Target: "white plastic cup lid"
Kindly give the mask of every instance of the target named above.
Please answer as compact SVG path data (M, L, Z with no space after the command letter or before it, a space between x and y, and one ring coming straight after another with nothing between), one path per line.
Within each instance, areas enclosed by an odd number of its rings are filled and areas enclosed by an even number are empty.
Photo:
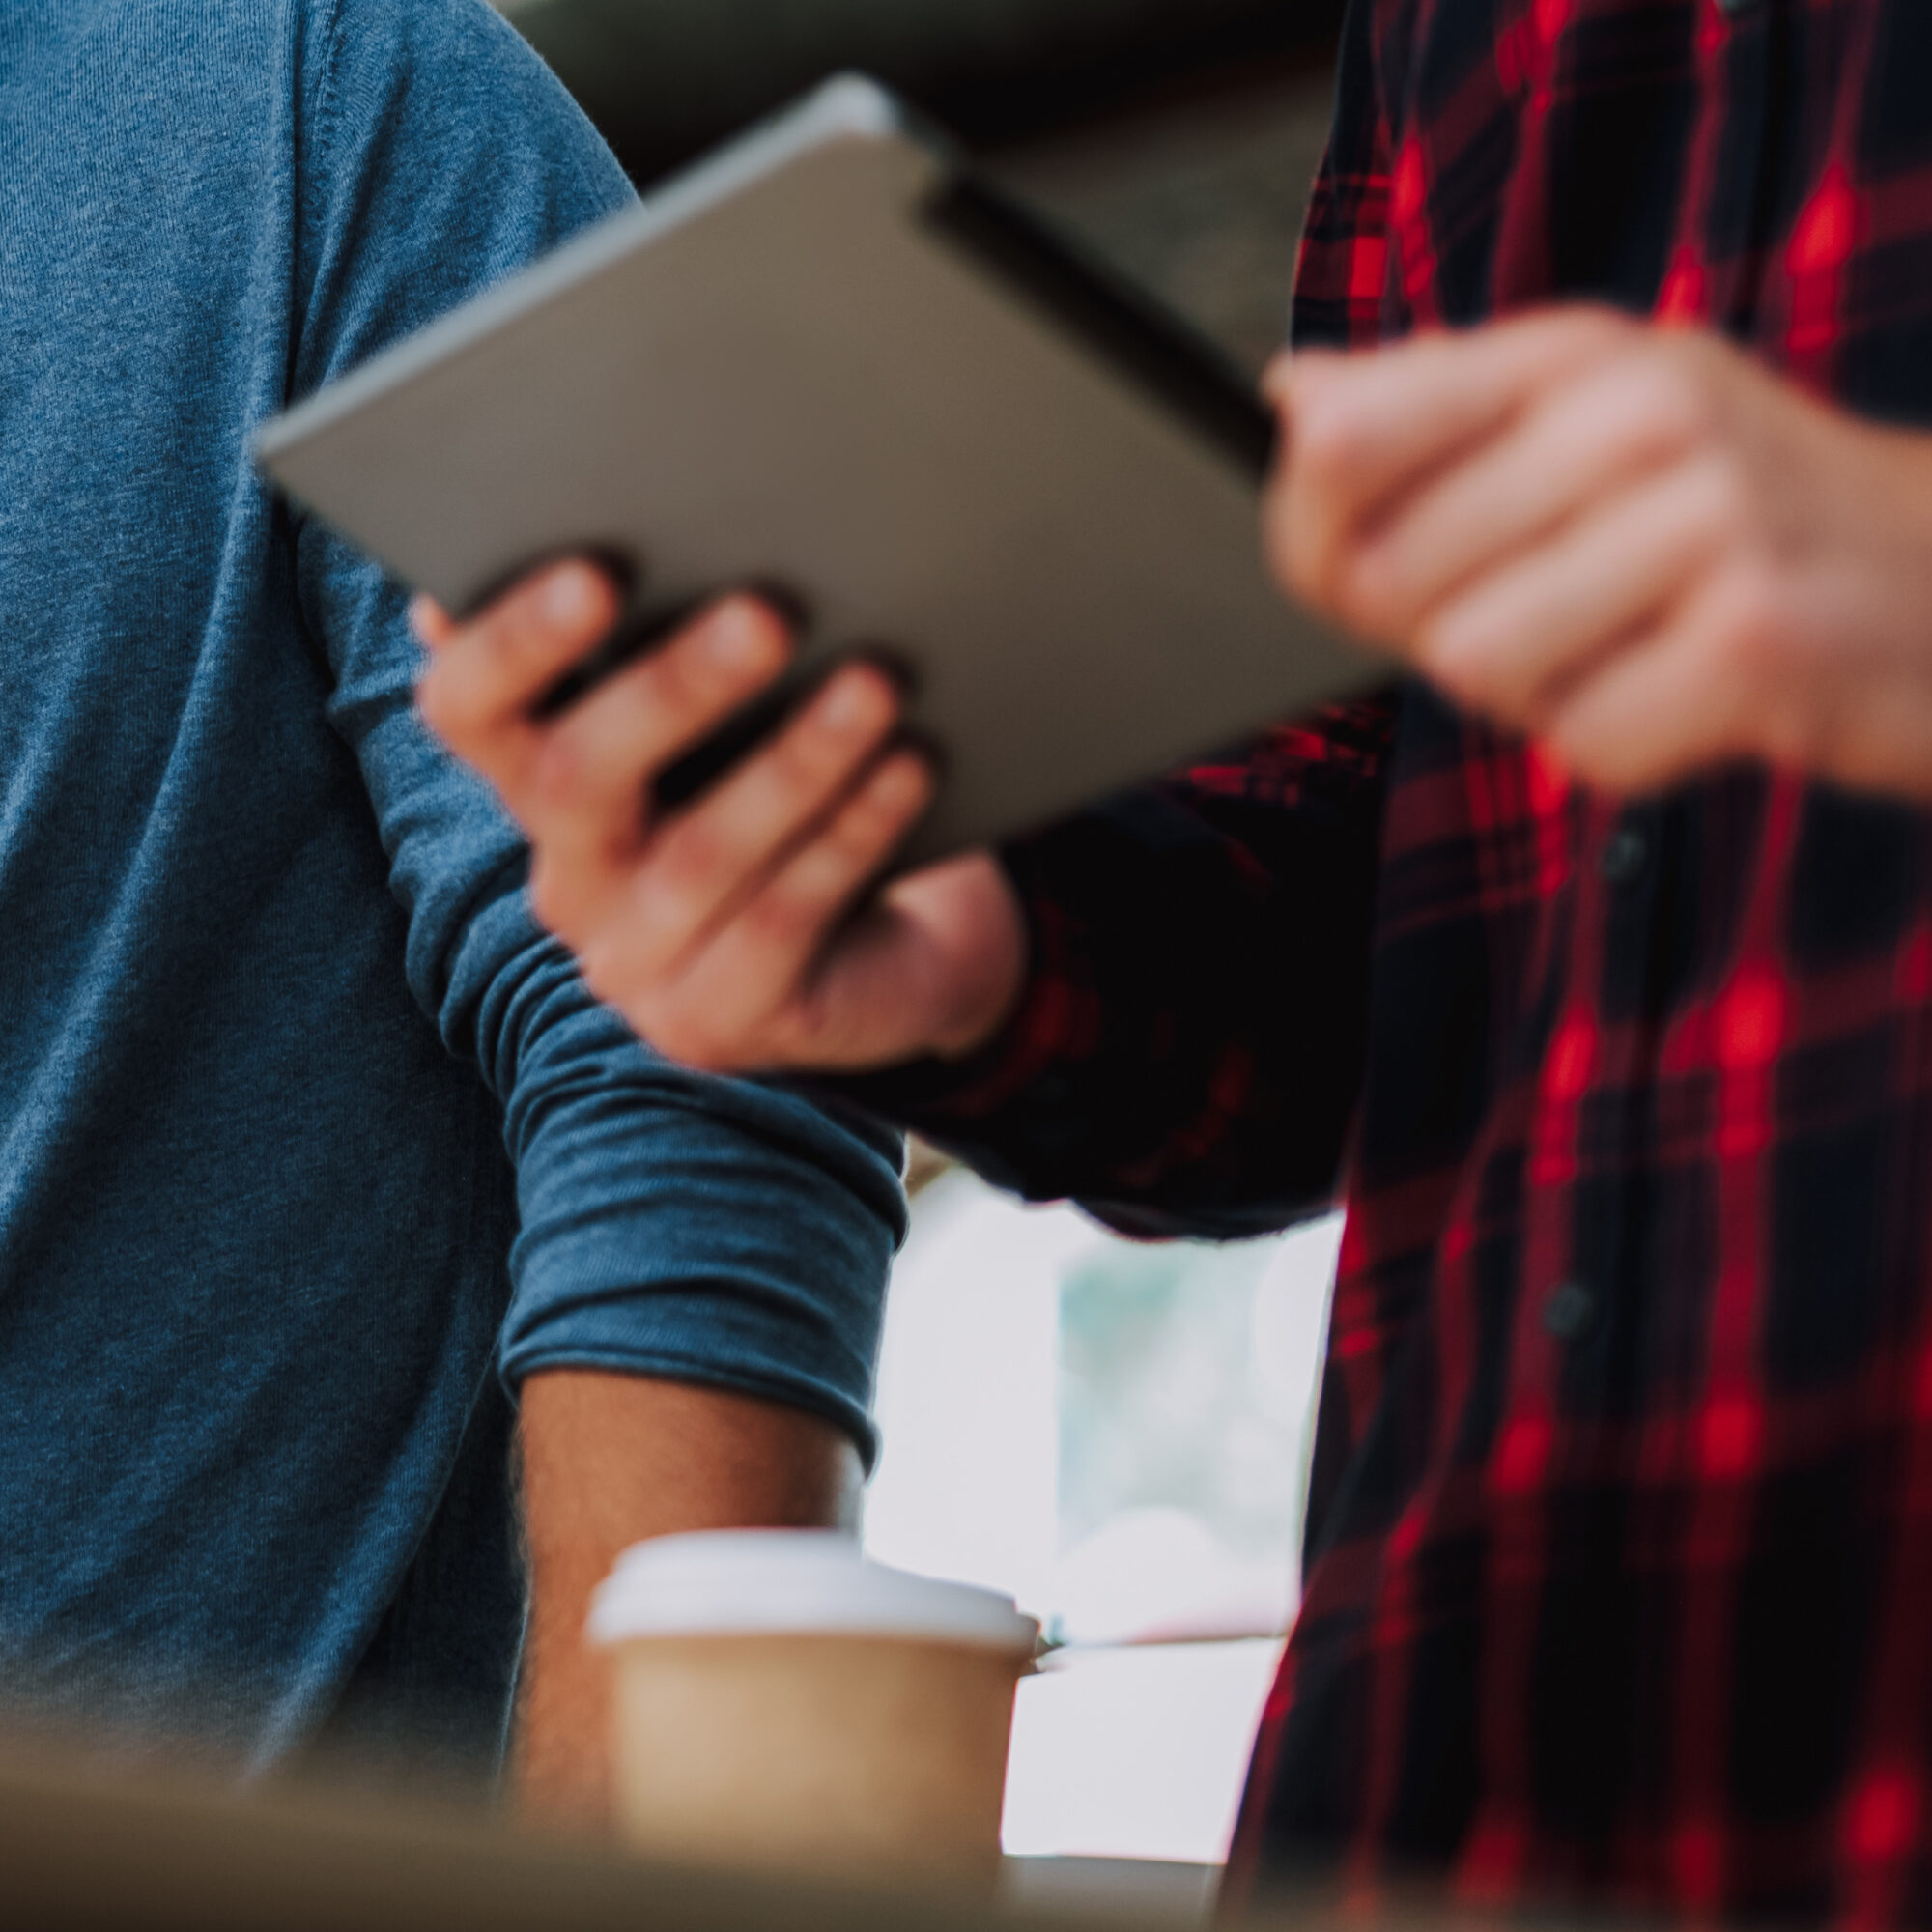
M834 1634L919 1639L1031 1654L1038 1638L1038 1624L1018 1612L1012 1600L986 1589L930 1578L872 1562L843 1534L826 1531L753 1530L692 1533L655 1539L627 1550L594 1595L587 1627L591 1641L608 1646L638 1638L753 1634Z

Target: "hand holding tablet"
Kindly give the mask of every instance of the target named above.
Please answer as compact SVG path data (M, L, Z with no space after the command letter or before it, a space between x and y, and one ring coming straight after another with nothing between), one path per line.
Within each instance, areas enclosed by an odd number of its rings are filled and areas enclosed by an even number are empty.
M1255 542L1274 421L1253 386L1184 327L1000 197L869 83L847 79L298 406L258 435L257 458L287 494L454 613L469 613L542 561L581 553L613 559L626 584L623 648L649 645L721 594L765 585L797 622L794 696L851 655L886 654L907 677L910 724L944 755L942 781L899 858L912 865L1034 827L1185 759L1217 751L1376 673L1331 628L1278 595ZM673 798L692 796L730 761L717 749L668 779ZM726 753L769 716L731 720Z
M545 693L606 636L619 610L615 586L586 562L567 562L541 573L466 626L424 599L414 609L418 631L436 657L419 696L429 724L491 781L531 838L533 909L579 955L587 984L667 1055L712 1070L860 1069L969 1051L995 1031L1025 980L1025 928L1006 878L989 855L975 852L898 878L847 917L931 798L935 778L921 754L894 742L902 700L891 678L869 665L846 666L768 743L750 753L699 799L660 816L640 809L664 771L784 671L793 646L781 617L751 598L726 599L650 654L623 668L556 718L531 716Z
M504 286L393 349L264 428L257 458L304 512L320 515L423 593L418 623L442 659L423 691L431 723L493 779L533 838L538 913L582 954L589 982L667 1052L707 1067L861 1067L970 1049L994 1029L1024 982L1024 925L1000 871L976 851L1375 679L1377 668L1271 583L1256 538L1276 424L1264 402L1203 342L1000 197L870 83L844 79ZM577 554L613 567L556 570L492 603L546 561Z

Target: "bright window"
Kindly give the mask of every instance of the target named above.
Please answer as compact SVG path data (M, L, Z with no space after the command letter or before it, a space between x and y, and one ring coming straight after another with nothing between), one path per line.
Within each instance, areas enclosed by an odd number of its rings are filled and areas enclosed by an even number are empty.
M919 1197L911 1238L895 1276L878 1393L885 1450L867 1503L867 1545L881 1560L1007 1590L1065 1645L1020 1691L1006 1823L1009 1852L1215 1861L1224 1856L1253 1731L1292 1611L1313 1402L1340 1222L1332 1217L1277 1239L1222 1246L1132 1244L1112 1237L1070 1208L1027 1208L953 1171Z

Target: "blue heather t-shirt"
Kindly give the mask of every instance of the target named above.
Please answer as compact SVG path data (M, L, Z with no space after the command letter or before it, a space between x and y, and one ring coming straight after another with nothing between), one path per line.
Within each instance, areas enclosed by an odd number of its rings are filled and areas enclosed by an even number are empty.
M567 958L526 916L524 849L489 799L423 732L410 702L418 664L398 592L358 556L273 501L249 466L249 434L263 419L628 199L621 173L552 77L481 0L11 0L0 11L0 1707L82 1714L132 1736L188 1735L247 1765L280 1763L345 1725L380 1737L444 1721L474 1744L500 1722L522 1618L507 1504L504 1379L572 1364L666 1375L780 1398L836 1418L862 1439L883 1288L902 1217L894 1139L773 1089L690 1076L654 1058L584 992Z

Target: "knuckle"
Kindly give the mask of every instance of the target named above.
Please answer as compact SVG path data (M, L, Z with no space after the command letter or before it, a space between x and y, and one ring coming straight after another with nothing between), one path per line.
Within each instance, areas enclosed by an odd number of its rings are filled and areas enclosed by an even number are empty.
M1645 447L1683 448L1702 440L1713 426L1713 406L1703 387L1678 358L1649 343L1630 351L1616 373L1615 399L1626 438Z
M1693 473L1691 500L1696 515L1712 539L1719 543L1736 544L1748 538L1757 526L1756 497L1753 483L1743 462L1729 452L1713 452L1698 463ZM1740 583L1737 595L1746 596L1750 587Z
M745 865L715 831L687 821L672 835L661 836L652 847L641 883L639 914L668 946L682 943L695 936L746 873Z
M698 810L674 819L661 834L651 860L651 888L653 898L670 909L689 901L732 862L733 854L715 823Z
M560 725L547 733L537 747L529 765L528 783L533 804L554 810L577 806L583 788L585 758L578 731L569 725Z
M810 936L819 912L818 896L808 881L793 877L776 881L747 908L744 916L746 934L755 947L777 951L792 948Z
M640 879L633 916L639 922L640 945L646 934L654 953L669 952L695 936L702 925L705 903L705 879L703 874L668 866L667 853L655 850Z

